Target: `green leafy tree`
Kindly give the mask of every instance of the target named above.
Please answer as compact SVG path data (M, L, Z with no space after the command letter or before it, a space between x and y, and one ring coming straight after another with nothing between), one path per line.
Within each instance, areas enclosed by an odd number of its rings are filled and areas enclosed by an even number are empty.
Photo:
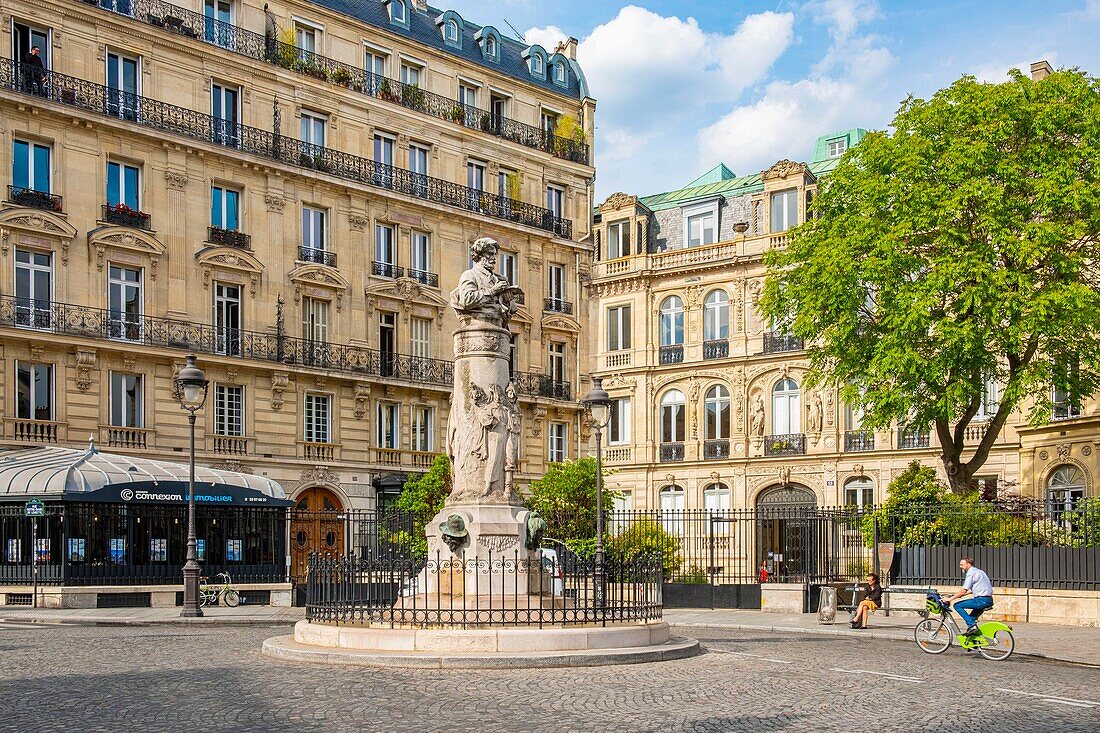
M607 557L624 564L628 564L639 561L660 559L665 578L677 582L698 582L698 575L694 567L681 579L681 571L683 560L680 539L666 531L658 522L651 520L628 523L620 532L609 538L607 545Z
M407 480L393 506L396 511L412 515L412 525L411 530L406 527L396 531L389 538L391 543L405 549L414 558L424 558L427 554L426 526L442 509L445 501L451 490L451 466L448 458L444 453L436 456L429 470L425 473Z
M1007 83L988 84L966 76L927 99L907 98L893 121L893 133L873 132L844 156L815 199L812 219L791 233L787 247L768 252L769 273L761 303L765 317L808 343L811 371L807 382L837 384L845 401L863 408L865 427L934 426L942 451L942 460L953 492L967 491L1011 413L1030 402L1032 423L1050 417L1053 384L1074 404L1100 387L1100 282L1096 270L1100 249L1100 82L1078 71L1059 71L1038 82L1014 72ZM992 379L1001 385L996 407L977 438L965 438Z
M591 556L595 548L597 516L596 505L597 473L595 458L586 457L578 460L551 464L545 475L531 484L531 491L526 503L528 509L538 512L547 524L546 536L563 542L572 550L583 557ZM619 493L604 489L603 496L605 523Z

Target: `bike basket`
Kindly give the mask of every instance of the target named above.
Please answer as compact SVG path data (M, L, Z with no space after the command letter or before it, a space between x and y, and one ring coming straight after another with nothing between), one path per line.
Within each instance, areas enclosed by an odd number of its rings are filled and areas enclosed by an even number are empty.
M937 614L942 613L943 607L939 600L930 597L926 599L926 608L930 613Z

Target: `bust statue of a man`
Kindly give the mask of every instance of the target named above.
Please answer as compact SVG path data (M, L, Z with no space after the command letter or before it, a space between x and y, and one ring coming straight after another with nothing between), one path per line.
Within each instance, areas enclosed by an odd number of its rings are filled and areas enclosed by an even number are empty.
M523 301L523 294L521 289L508 283L495 269L499 247L496 241L490 238L480 238L472 243L471 254L474 265L460 276L458 286L450 293L450 304L460 318L464 316L504 327Z

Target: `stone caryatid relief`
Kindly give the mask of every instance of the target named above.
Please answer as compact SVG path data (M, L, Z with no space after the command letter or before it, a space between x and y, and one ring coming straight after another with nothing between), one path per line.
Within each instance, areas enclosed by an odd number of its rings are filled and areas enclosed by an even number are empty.
M808 405L807 423L810 433L819 433L823 425L823 411L821 397L818 391L813 392Z
M471 249L474 265L460 276L458 287L450 293L450 303L460 323L454 334L455 350L454 383L451 401L447 450L453 466L453 488L446 504L502 504L519 506L521 501L514 491L511 479L517 465L520 424L516 387L509 378L508 362L509 340L508 322L523 300L523 292L495 272L498 245L493 239L483 238L475 241Z
M765 421L765 409L763 397L759 392L753 394L751 412L751 433L753 436L762 437L764 433Z

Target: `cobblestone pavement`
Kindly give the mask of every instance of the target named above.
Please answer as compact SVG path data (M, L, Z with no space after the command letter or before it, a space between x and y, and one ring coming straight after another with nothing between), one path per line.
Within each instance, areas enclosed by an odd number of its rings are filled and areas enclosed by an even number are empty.
M696 630L708 652L692 659L650 665L554 670L410 671L312 665L271 660L259 652L263 638L289 632L286 628L79 627L0 623L0 731L148 733L203 730L264 732L423 731L469 732L776 731L937 732L1095 731L1100 729L1100 670L1021 658L995 664L953 649L940 657L923 656L913 645L897 641Z

